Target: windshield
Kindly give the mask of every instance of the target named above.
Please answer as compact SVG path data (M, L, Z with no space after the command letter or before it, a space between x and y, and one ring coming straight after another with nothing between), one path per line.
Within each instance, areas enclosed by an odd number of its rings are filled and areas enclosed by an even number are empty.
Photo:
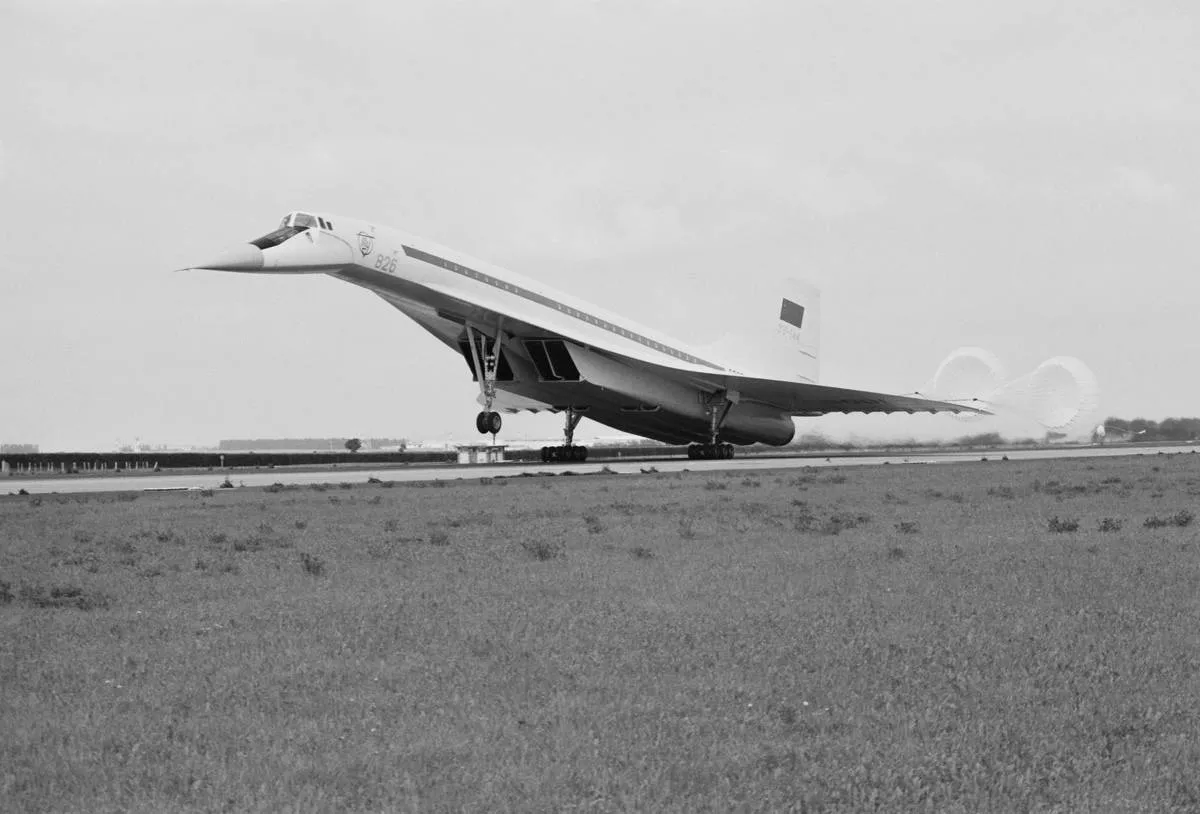
M292 237L309 228L319 226L318 219L310 214L299 212L294 212L284 216L276 230L264 236L249 242L260 249L267 249L279 245Z
M272 232L251 242L251 244L261 249L267 249L279 245L299 233L301 230L289 227L282 227Z

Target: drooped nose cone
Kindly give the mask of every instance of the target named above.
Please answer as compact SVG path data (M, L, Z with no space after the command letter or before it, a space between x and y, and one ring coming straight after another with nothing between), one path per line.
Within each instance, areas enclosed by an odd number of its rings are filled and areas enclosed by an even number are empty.
M195 265L191 268L226 271L257 271L262 270L264 263L263 251L250 243L236 246L226 250L210 261Z

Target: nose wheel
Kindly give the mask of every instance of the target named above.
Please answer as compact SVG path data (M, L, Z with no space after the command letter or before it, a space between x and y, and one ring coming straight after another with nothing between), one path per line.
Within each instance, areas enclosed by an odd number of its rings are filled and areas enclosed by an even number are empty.
M500 432L502 425L502 416L498 413L494 411L481 411L476 418L476 429L482 434L490 434L495 435Z
M496 384L500 347L504 338L501 326L497 326L494 340L470 325L466 325L466 332L471 354L471 359L476 378L479 384L485 409L476 415L476 430L482 434L490 434L494 436L500 432L502 425L502 416L491 408L496 398Z

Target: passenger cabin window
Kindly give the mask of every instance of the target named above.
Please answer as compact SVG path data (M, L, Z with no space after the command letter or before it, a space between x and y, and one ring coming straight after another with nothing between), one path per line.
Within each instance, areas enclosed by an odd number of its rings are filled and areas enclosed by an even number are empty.
M293 212L285 216L276 230L251 242L251 244L261 249L266 249L279 245L294 236L307 229L319 226L318 219L312 215L300 212Z

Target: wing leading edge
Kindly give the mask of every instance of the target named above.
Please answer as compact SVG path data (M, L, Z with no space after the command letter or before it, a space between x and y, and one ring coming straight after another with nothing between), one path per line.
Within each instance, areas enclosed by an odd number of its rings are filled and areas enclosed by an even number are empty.
M831 413L897 413L939 412L989 414L987 409L966 404L925 399L918 396L899 395L827 386L816 384L696 370L693 366L660 364L634 358L614 349L596 347L596 336L585 338L569 330L555 330L517 321L513 315L471 305L475 317L483 324L492 324L507 318L506 331L511 340L526 336L557 337L597 351L617 362L656 373L666 379L687 383L704 392L737 391L740 400L760 403L794 416L813 416ZM532 402L509 405L503 409L512 410L535 409ZM401 308L411 317L428 329L433 330L420 316ZM438 336L452 345L449 338Z

